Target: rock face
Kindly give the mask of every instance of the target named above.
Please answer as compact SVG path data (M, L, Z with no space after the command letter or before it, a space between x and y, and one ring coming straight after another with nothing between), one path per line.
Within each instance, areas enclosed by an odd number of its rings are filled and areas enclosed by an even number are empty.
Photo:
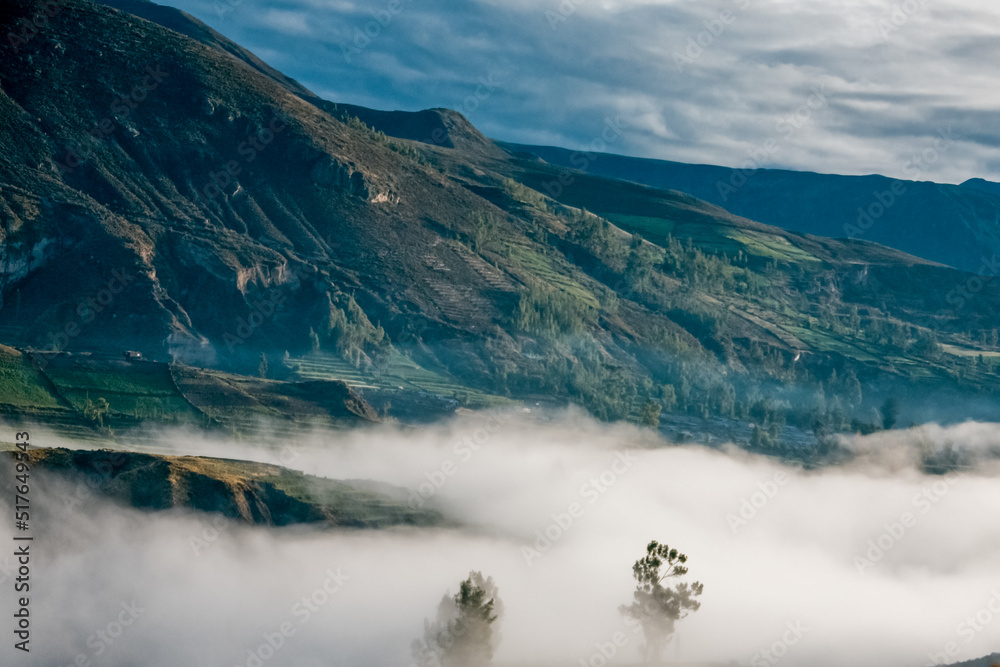
M31 467L43 474L57 474L115 501L138 509L161 510L180 508L216 513L253 525L283 526L295 524L322 524L327 527L375 528L401 524L430 526L442 523L442 517L435 512L415 509L406 504L404 491L394 490L392 496L373 491L370 484L357 485L304 475L276 466L248 462L194 457L170 457L108 450L94 451L52 449L31 451ZM12 457L3 453L3 467L7 468Z
M375 140L367 129L348 126L303 98L311 93L184 14L146 3L120 1L115 5L172 25L195 39L131 15L82 0L67 0L39 32L22 42L0 44L4 67L0 77L0 144L4 157L0 164L0 299L0 323L12 343L39 348L108 350L142 348L153 358L228 365L252 361L263 350L307 349L310 330L324 332L330 328L330 305L350 294L372 323L398 329L408 322L403 312L424 310L426 296L411 286L421 283L394 257L400 248L430 248L440 240L438 225L465 218L471 209L490 207L435 171ZM43 2L23 1L0 19L4 34L46 8ZM230 345L234 332L252 320L252 336Z
M323 187L333 187L341 189L365 200L369 199L370 193L365 175L361 171L357 171L351 166L343 164L329 156L325 156L316 162L310 173L310 177L313 183Z

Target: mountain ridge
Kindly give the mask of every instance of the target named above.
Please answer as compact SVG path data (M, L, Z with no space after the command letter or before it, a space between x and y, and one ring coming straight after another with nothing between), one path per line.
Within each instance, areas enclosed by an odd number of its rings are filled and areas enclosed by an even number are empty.
M3 211L0 334L22 348L88 350L144 349L149 357L252 374L280 357L304 377L348 380L385 408L407 396L463 405L518 400L577 401L602 418L655 421L656 408L759 422L775 433L786 418L821 434L832 420L838 430L873 426L880 403L890 395L913 396L912 414L968 413L992 391L1000 294L986 284L976 291L974 308L950 302L951 290L975 277L884 246L799 234L750 220L684 193L605 177L498 150L457 112L387 113L308 99L234 49L201 42L146 20L84 0L68 0L46 29L18 50L0 44L7 65L1 75L0 193ZM864 386L849 405L829 398L843 382ZM917 399L919 388L942 386L956 401ZM25 14L39 3L21 0Z
M833 238L848 237L877 242L930 260L975 273L986 267L989 275L998 272L988 258L1000 249L1000 202L995 191L923 181L907 181L874 174L866 176L845 176L815 172L760 168L748 171L706 164L692 164L609 154L587 154L587 172L595 174L680 190L743 216L783 228ZM569 167L582 152L554 147L496 142L510 151L533 154L553 164ZM954 220L957 225L946 227L935 218ZM916 220L923 227L913 228Z

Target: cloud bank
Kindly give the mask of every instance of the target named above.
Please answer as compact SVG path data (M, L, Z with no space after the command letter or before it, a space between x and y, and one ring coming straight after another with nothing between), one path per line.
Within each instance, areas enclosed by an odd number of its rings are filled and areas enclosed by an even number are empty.
M409 647L444 594L475 568L496 579L506 610L498 663L588 664L621 631L626 639L612 663L635 662L641 638L622 622L616 607L631 600L631 566L651 538L666 542L690 556L691 576L704 582L703 609L682 622L667 658L717 663L805 665L927 665L934 655L951 662L985 655L1000 642L1000 528L994 448L1000 427L978 424L917 430L848 443L863 455L843 467L806 471L739 451L672 446L636 428L598 424L575 413L544 424L477 414L416 432L383 427L351 432L319 433L287 450L287 442L236 443L172 432L158 446L164 450L281 461L309 473L345 479L377 479L409 489L415 501L438 505L465 525L460 529L315 532L307 529L251 529L193 512L142 513L101 503L66 513L64 488L52 477L36 476L38 524L45 533L36 544L35 646L26 664L71 664L79 655L100 665L410 665ZM928 476L917 470L912 453L949 444L981 453L958 474ZM0 538L10 544L10 527L4 521Z

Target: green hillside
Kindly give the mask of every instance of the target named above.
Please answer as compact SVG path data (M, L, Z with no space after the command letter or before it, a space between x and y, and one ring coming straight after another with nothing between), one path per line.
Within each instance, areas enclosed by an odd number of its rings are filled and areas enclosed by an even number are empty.
M266 418L295 423L370 421L378 411L410 422L469 408L511 403L579 404L603 420L720 419L746 424L752 446L780 453L784 428L794 426L820 455L826 435L923 421L979 418L996 413L999 290L990 282L884 245L803 234L756 222L681 192L567 169L524 152L504 151L454 111L378 112L322 100L180 12L132 8L164 26L83 0L66 0L66 10L49 21L48 41L72 40L86 47L62 54L39 39L16 51L1 43L0 200L8 220L0 233L12 269L3 275L0 338L15 348L52 351L44 377L28 376L31 392L8 391L8 409L69 418L102 428L153 419L242 430ZM96 143L89 133L106 99L142 80L151 61L167 72L112 136ZM69 167L63 146L90 146L89 158ZM150 363L120 362L122 349L142 349ZM969 288L969 299L954 301L960 288Z

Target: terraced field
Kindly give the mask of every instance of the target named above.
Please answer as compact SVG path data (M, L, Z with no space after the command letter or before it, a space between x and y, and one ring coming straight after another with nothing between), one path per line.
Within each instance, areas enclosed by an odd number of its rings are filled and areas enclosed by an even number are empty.
M635 233L650 241L661 245L665 244L669 236L686 239L690 238L695 246L713 252L723 252L732 257L739 251L758 257L794 263L819 263L819 259L796 247L780 236L749 230L689 221L676 221L664 218L637 216L611 213L603 216L625 230Z
M280 420L283 428L309 429L315 426L330 426L340 421L374 421L376 416L369 406L342 381L332 378L317 378L299 382L287 382L242 376L216 371L172 365L171 372L176 384L188 401L214 422L241 431L254 431L266 420Z
M317 353L294 359L292 363L293 367L297 369L297 373L301 378L318 380L331 379L341 380L356 388L363 389L392 389L391 380L383 375L379 376L366 373L339 357L320 353Z
M33 356L13 348L0 346L0 416L15 423L41 424L79 440L108 442L121 436L131 440L153 437L136 428L148 423L205 427L222 427L237 433L253 433L267 423L281 422L283 431L303 432L315 428L376 421L378 416L369 404L338 376L350 375L351 366L337 363L336 371L294 381L277 381L151 361L129 362L107 356L37 353ZM428 388L437 377L425 372L421 378ZM93 407L102 405L107 400L107 410L96 414Z
M511 257L517 264L548 285L556 287L584 302L595 309L600 307L599 301L594 294L568 275L568 271L558 271L549 258L525 246L516 244L509 244L509 250Z
M359 390L374 390L384 392L424 392L448 399L460 399L468 407L487 407L513 404L511 400L504 397L488 394L465 386L456 379L425 369L405 355L394 351L385 367L368 373L337 357L322 353L311 354L293 361L299 376L305 379L326 380L340 380Z
M47 357L43 372L56 388L59 394L75 410L83 412L88 403L103 399L108 402L110 415L138 420L153 419L184 423L201 423L204 417L187 401L174 384L166 364L142 361L138 362L91 358L87 356L53 355Z
M44 375L37 370L25 354L13 348L0 345L0 404L26 408L54 409L66 407L53 390Z

